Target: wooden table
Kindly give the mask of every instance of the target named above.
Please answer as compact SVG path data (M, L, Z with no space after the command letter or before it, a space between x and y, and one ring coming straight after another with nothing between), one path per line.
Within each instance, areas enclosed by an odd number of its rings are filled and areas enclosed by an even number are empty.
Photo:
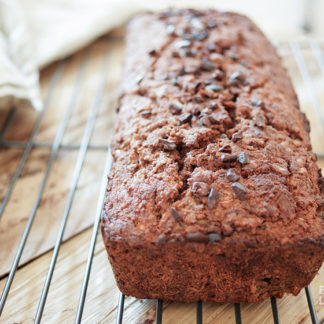
M41 86L46 110L34 139L34 144L11 195L0 223L0 289L3 289L20 240L46 172L53 148L52 144L62 126L62 119L67 118L67 126L44 188L30 233L0 321L2 323L29 323L33 322L44 282L52 255L52 250L66 206L78 153L89 115L99 99L98 113L80 177L72 204L62 245L59 254L43 316L43 323L71 323L74 319L87 259L100 184L102 178L107 146L110 140L110 132L114 118L114 105L117 93L116 89L121 73L123 49L123 38L119 32L101 38L91 45L61 63L55 63L41 72ZM98 236L83 317L84 323L115 323L118 292L100 235ZM290 46L284 45L279 49L293 78L303 108L311 122L313 148L321 157L324 153L324 128L314 108L313 90L318 96L319 102L324 106L323 88L324 84L323 74L309 49L302 50L313 84L305 83L297 66L303 62L294 60ZM39 115L33 111L14 111L12 119L5 133L0 151L0 199L4 198ZM304 290L296 297L287 296L277 301L281 323L311 323ZM155 316L155 301L139 300L129 297L125 302L124 323L153 323ZM163 303L163 323L195 323L195 304ZM204 323L235 323L233 304L203 303ZM270 300L261 303L241 305L243 323L273 323ZM314 296L317 282L324 281L324 267L311 285ZM9 108L0 112L0 126L4 123L10 112ZM108 77L102 97L98 88L104 75ZM318 311L319 321L324 321L324 308ZM53 76L56 72L57 81L54 87ZM324 167L324 159L320 158L319 165ZM71 118L65 116L71 107Z

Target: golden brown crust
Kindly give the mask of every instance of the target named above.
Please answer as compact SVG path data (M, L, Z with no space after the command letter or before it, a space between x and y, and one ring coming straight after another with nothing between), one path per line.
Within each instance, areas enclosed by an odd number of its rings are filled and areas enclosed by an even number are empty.
M239 262L249 263L249 259L234 259L230 249L251 249L246 258L252 258L254 250L265 254L262 263L266 263L280 252L290 253L292 259L290 264L299 265L298 274L304 273L306 280L279 285L277 280L261 293L251 291L235 294L236 301L256 301L271 295L279 295L283 292L296 292L309 282L320 266L324 257L323 247L324 233L322 214L323 210L323 194L320 190L321 176L316 164L316 158L311 150L308 121L300 111L292 84L273 47L258 28L246 17L232 13L222 13L212 10L182 10L160 14L145 14L133 19L128 28L125 68L121 89L118 120L112 145L114 162L109 179L102 224L102 232L119 285L127 293L135 296L174 299L161 288L161 296L156 295L147 287L137 293L138 279L129 279L124 286L125 274L119 269L127 268L126 252L132 259L136 254L135 247L140 250L144 269L150 262L146 250L160 251L161 259L154 262L160 264L169 248L179 251L179 247L185 249L189 259L197 258L197 248L203 250L206 255L225 255L227 263L233 263L233 272ZM217 297L211 290L220 289L214 281L208 293L201 291L187 299L180 293L176 299L190 301L201 298L226 301L234 298ZM307 251L317 251L306 274L301 258ZM178 260L174 260L174 269L170 264L170 273L186 267ZM285 271L295 278L293 270L289 272L286 266ZM299 253L288 250L297 246ZM266 279L274 275L268 272ZM277 271L276 264L270 269Z

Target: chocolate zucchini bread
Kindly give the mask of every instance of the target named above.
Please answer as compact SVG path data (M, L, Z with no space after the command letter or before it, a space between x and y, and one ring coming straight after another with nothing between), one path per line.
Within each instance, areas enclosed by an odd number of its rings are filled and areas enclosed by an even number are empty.
M321 266L324 258L323 192L324 182L311 149L308 121L301 111L291 82L275 50L256 25L247 18L238 14L211 10L181 10L162 13L144 14L133 19L128 27L125 65L118 108L118 115L112 147L114 161L109 181L102 219L102 233L118 286L124 294L142 298L153 298L190 302L200 300L211 300L219 302L258 302L270 296L282 297L283 293L296 294L311 281Z

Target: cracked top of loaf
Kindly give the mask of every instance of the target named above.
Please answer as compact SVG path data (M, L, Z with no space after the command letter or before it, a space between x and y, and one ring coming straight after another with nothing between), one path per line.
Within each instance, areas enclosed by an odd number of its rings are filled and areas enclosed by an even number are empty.
M301 111L291 82L274 48L255 24L242 15L211 10L180 10L161 13L147 13L134 18L128 27L125 65L118 108L118 114L112 146L114 162L109 179L102 224L105 237L110 240L126 240L132 244L152 243L161 244L180 241L214 243L244 242L250 246L270 243L276 245L300 243L309 240L323 245L323 181L310 145L309 123Z

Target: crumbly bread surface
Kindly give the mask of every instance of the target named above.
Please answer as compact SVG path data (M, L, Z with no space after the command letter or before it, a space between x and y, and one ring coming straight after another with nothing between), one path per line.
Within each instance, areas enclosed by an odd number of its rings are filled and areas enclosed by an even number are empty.
M233 13L223 13L212 10L181 10L172 12L144 14L133 19L128 27L124 72L118 109L119 111L112 147L114 162L110 175L102 222L102 233L119 287L125 293L136 297L186 301L204 300L227 301L259 301L270 296L280 297L285 292L296 293L311 281L324 260L323 181L310 145L309 123L301 111L289 77L273 47L259 29L246 17Z

